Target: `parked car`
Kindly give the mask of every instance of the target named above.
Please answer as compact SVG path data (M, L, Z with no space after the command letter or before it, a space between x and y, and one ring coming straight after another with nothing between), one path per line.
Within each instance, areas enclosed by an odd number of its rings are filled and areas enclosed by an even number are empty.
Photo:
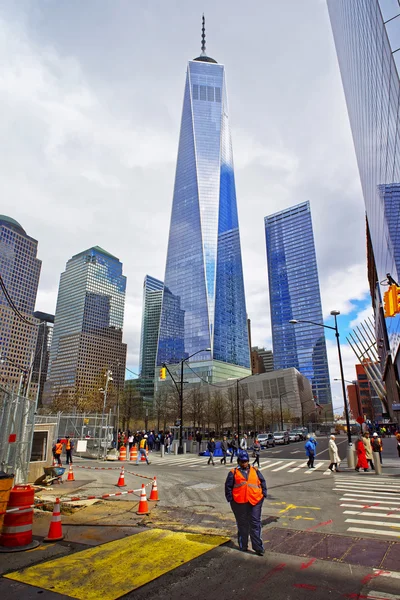
M296 442L300 441L301 437L300 438L300 433L295 430L289 432L289 438L290 442Z
M275 432L273 435L275 443L276 444L288 444L290 443L289 434L287 431L278 431L280 432Z
M275 447L275 442L274 437L272 433L262 433L257 436L257 438L260 443L261 448Z

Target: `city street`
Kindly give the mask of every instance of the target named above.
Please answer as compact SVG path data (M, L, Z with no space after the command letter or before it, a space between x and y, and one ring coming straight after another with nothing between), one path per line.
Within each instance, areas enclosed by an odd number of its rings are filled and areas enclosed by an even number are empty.
M121 520L121 514L113 520L111 509L107 509L102 518L91 524L90 509L78 511L75 524L63 516L65 539L52 547L61 555L50 566L54 570L58 564L69 586L43 592L42 598L68 598L64 589L69 589L72 597L91 598L83 584L76 589L76 562L72 564L77 551L89 551L103 548L103 559L93 562L91 572L97 578L100 572L109 572L115 587L111 592L107 583L100 593L105 598L196 598L218 592L220 598L228 598L233 592L240 597L243 589L262 594L268 590L276 599L317 597L400 598L396 595L400 577L400 462L396 455L395 439L385 439L383 476L348 471L344 461L341 473L331 473L328 469L325 438L318 438L318 452L314 470L306 469L302 442L261 451L260 468L268 482L268 499L264 502L262 522L266 554L263 558L237 552L234 518L224 497L224 483L230 464L220 465L220 459L215 459L215 466L207 465L208 458L189 454L181 456L150 453L151 465L124 463L127 488L137 488L143 480L131 473L156 476L160 499L149 515L138 517L133 529L129 526L130 508L138 498L130 494L108 506L125 507L126 518ZM68 483L74 483L74 495L99 495L116 491L116 479L121 464L75 459L75 482L68 482L48 494L71 495ZM11 600L20 597L33 598L37 592L35 582L42 582L43 589L49 589L39 573L16 575L16 580L0 579L0 593ZM125 548L133 540L132 584L124 569L118 571L119 539ZM189 537L193 541L197 535L217 540L216 545L186 556ZM21 562L13 568L13 563L6 555L0 555L2 573L21 568ZM160 532L172 536L165 556L165 547L157 547ZM157 537L138 551L140 536L150 535L153 530ZM347 438L336 438L342 456L345 454ZM154 553L159 553L164 567L158 571L154 565ZM169 567L167 565L174 560L174 547L179 548L179 562ZM111 535L109 544L99 531L108 527ZM91 470L82 467L106 467L108 470ZM221 578L221 572L228 569L229 578ZM69 571L73 566L75 574L70 582ZM187 537L185 544L179 537L183 531ZM36 560L40 562L40 553L36 552Z

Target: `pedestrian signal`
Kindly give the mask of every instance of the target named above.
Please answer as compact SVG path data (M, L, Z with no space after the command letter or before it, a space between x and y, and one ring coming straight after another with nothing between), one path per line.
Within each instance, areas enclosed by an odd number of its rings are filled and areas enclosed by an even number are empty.
M159 373L159 377L161 380L165 380L166 378L166 369L165 367L161 367Z
M384 317L392 317L400 312L400 300L399 296L400 291L400 287L394 284L393 284L389 286L389 290L384 293Z

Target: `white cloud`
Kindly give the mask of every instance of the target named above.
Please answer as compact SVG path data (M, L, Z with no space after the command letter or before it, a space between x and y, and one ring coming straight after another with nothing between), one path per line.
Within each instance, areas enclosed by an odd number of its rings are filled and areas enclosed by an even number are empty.
M366 320L369 319L373 319L373 312L371 304L369 302L369 305L358 313L354 319L350 321L349 326L350 328L354 328L362 323Z
M39 257L43 262L37 309L54 312L60 273L71 256L95 244L121 258L128 281L124 337L128 345L128 364L135 369L138 365L143 277L147 273L163 280L179 132L186 60L196 55L198 4L189 0L177 11L170 11L170 5L159 0L148 6L116 0L109 4L87 0L77 13L77 3L32 3L28 1L4 4L0 7L0 144L2 212L16 218L31 236L39 240ZM353 309L352 299L363 300L367 297L364 214L353 148L325 5L306 4L291 0L284 4L255 1L251 17L239 0L205 1L210 52L226 64L247 305L252 324L253 344L270 346L270 321L263 216L308 199L311 203L324 312L336 308L346 315ZM229 8L230 26L221 28Z

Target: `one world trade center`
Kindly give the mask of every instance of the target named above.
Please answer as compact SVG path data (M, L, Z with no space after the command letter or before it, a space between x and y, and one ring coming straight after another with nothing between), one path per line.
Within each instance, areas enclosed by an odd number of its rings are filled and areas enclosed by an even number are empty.
M157 365L164 363L175 364L192 356L191 367L200 377L210 382L250 374L250 356L234 173L224 66L206 55L204 21L203 16L202 50L201 55L188 63L184 97L167 256L157 355Z

